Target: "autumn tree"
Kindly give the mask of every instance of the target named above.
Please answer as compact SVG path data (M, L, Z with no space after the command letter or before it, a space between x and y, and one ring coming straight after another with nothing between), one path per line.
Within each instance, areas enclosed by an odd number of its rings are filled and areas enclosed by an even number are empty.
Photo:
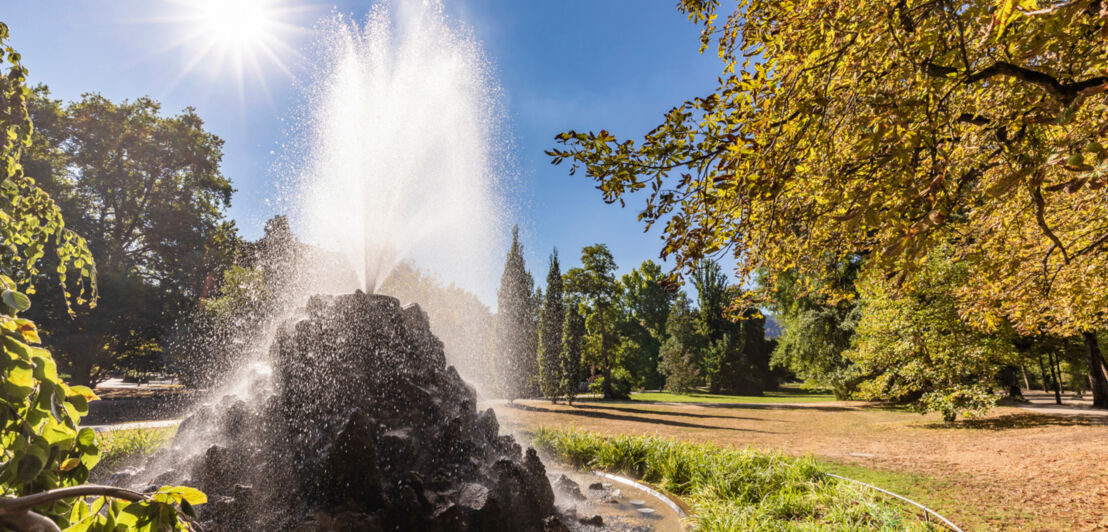
M567 160L597 181L606 202L624 202L635 192L646 191L640 218L648 225L665 224L663 253L687 271L706 255L731 254L744 287L758 270L773 278L789 270L820 286L825 265L863 256L868 268L907 280L939 246L951 245L952 260L966 262L973 272L955 294L962 318L987 331L1006 318L1024 334L1092 335L1108 321L1108 204L1102 200L1108 169L1108 49L1104 45L1106 14L1102 0L1001 0L823 3L738 2L730 13L716 0L680 0L679 9L702 28L701 50L714 49L721 59L720 84L713 93L676 105L641 142L619 140L609 132L564 132L556 138L562 146L549 152L556 164ZM1089 341L1086 356L1096 405L1108 408L1108 370L1095 342Z
M541 307L541 315L538 331L539 340L538 349L538 364L540 388L543 396L555 402L563 390L563 376L561 372L563 343L562 337L566 312L563 297L563 283L556 248L550 258L545 297Z
M511 399L534 396L533 382L538 373L536 353L537 335L534 325L533 290L533 278L526 268L518 227L513 227L512 242L507 255L498 295L498 305L494 328L496 350L494 364L499 390L503 397Z

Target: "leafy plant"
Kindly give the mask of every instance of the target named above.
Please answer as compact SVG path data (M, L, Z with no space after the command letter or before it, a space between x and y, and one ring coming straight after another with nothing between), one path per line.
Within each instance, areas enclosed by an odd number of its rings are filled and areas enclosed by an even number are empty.
M88 402L97 398L88 387L68 385L59 377L56 364L49 350L39 347L40 339L35 323L18 315L30 309L37 264L49 248L58 259L56 270L68 303L91 303L95 296L93 259L83 238L67 230L57 204L21 171L20 151L29 141L33 128L26 109L25 69L21 66L19 54L6 44L9 28L0 22L0 67L6 65L8 73L0 78L0 247L4 248L0 261L0 438L0 526L21 530L59 531L62 525L72 530L115 530L119 524L139 530L188 529L178 510L189 513L193 504L203 503L204 495L190 488L165 488L151 496L115 488L83 484L101 457L92 429L79 427L80 418L88 412ZM68 291L67 271L80 271L76 295ZM99 496L90 503L82 499L88 496Z
M536 446L575 466L629 474L682 497L692 506L693 514L690 518L696 531L766 531L832 529L857 530L930 530L929 526L914 515L858 491L846 483L825 475L811 458L789 458L779 453L693 444L649 436L608 436L569 429L540 428L532 441Z

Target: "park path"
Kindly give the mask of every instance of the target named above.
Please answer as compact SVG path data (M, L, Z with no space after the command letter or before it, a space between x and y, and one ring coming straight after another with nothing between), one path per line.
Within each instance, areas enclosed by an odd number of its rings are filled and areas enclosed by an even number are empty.
M1024 393L1024 397L1029 402L1025 403L1007 402L1006 406L1013 406L1039 414L1046 415L1108 417L1108 409L1093 409L1090 396L1079 397L1072 394L1062 394L1063 405L1056 405L1055 394L1041 391L1029 391Z

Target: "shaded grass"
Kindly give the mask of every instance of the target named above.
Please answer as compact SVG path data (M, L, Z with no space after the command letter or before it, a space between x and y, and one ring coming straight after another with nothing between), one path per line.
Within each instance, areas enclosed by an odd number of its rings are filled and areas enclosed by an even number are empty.
M777 453L694 444L650 436L609 436L569 429L540 428L532 441L536 446L577 467L598 469L630 475L654 484L685 499L693 509L691 521L697 531L860 530L933 530L913 513L850 484L825 476L820 464L810 458L793 458Z
M819 391L811 391L794 388L787 388L777 391L768 391L762 396L738 396L724 395L696 392L685 394L678 394L667 392L644 392L631 394L631 401L669 402L678 403L729 403L744 404L767 403L794 403L827 402L836 400L833 394Z

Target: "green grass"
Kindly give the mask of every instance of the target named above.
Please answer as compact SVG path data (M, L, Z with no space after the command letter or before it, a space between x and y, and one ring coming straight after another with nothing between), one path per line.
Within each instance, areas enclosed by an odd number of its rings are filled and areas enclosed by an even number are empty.
M800 403L835 401L834 395L828 392L820 391L813 391L792 387L787 387L777 391L768 391L762 396L740 396L722 395L698 392L686 394L678 394L667 392L644 392L631 394L631 401L656 402L689 403Z
M124 467L137 464L169 442L177 431L176 426L164 427L114 430L97 433L97 441L101 454L101 460L93 470L94 474L109 475Z
M606 470L640 478L683 498L694 509L690 521L696 531L911 530L933 530L911 511L862 488L825 476L823 467L813 459L788 457L778 453L700 445L647 436L608 436L575 430L540 428L533 441L536 446L577 467Z

